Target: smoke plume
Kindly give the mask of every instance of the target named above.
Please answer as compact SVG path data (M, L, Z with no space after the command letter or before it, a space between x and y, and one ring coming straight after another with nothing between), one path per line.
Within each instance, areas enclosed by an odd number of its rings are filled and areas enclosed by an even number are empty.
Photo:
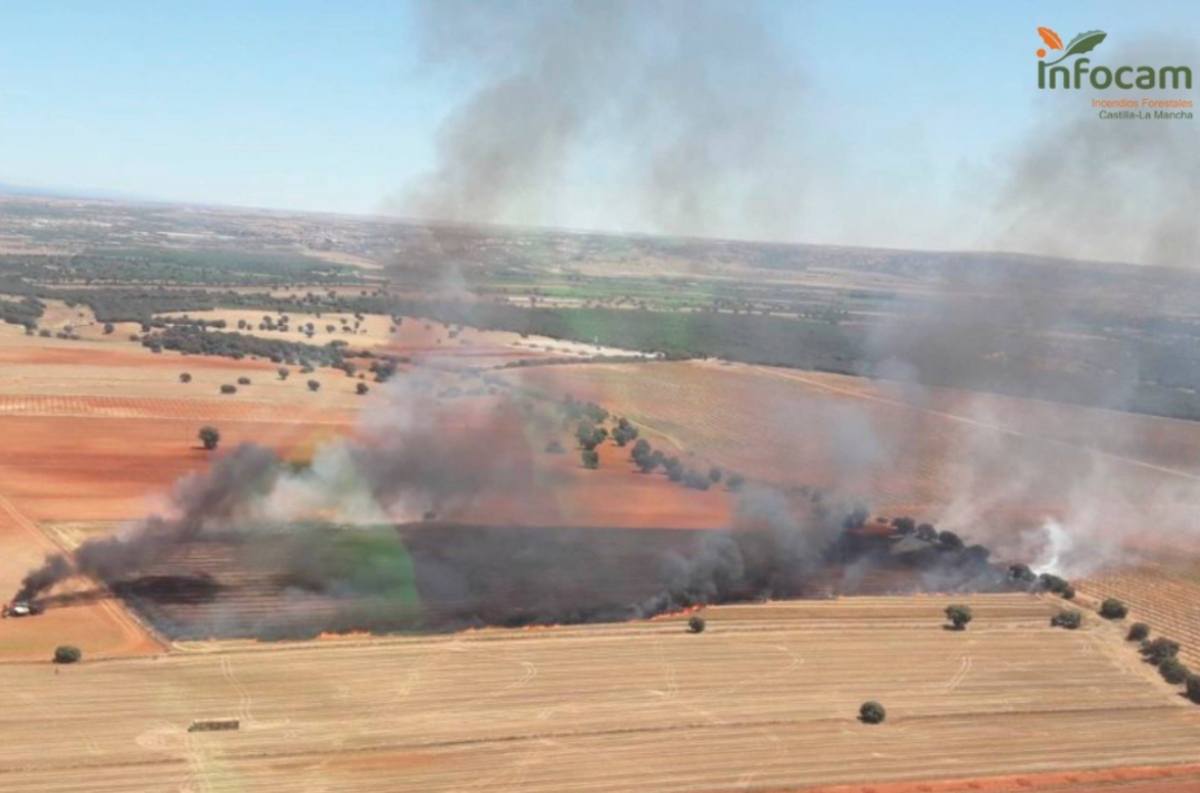
M804 178L797 155L804 137L798 114L802 81L795 66L769 31L759 3L670 0L527 2L518 6L451 1L420 5L428 58L474 86L467 100L453 111L440 132L436 167L409 190L396 208L410 215L440 220L593 227L679 233L777 238L793 231Z

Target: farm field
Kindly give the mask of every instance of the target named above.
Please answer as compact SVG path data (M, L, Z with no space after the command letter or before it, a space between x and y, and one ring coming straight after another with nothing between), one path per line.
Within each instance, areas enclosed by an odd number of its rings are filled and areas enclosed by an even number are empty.
M397 327L389 316L365 314L355 331L356 317L352 314L332 312L319 315L302 312L287 312L290 329L286 332L259 329L258 324L267 316L278 320L279 314L250 310L215 309L201 311L163 313L163 317L187 317L200 320L225 320L227 332L239 332L261 338L311 344L324 344L331 340L343 340L355 348L410 357L416 360L434 360L442 363L469 362L473 365L497 365L519 359L537 359L553 357L587 358L602 355L639 355L634 351L554 339L547 337L448 325L431 319L404 317ZM309 323L314 325L316 332L311 339L297 329ZM238 321L246 322L250 327L238 331Z
M798 482L865 497L878 514L923 516L995 547L1014 540L1020 529L1038 527L1049 517L1067 518L1086 510L1089 522L1104 514L1112 536L1158 550L1175 545L1193 553L1199 541L1195 532L1131 530L1141 524L1193 526L1200 507L1200 459L1188 451L1200 447L1200 424L948 389L932 389L838 375L713 362L657 362L538 368L503 375L550 396L595 400L645 426L645 434L687 449L704 460L783 487Z
M1191 566L1182 567L1176 562L1153 562L1102 572L1083 581L1079 591L1096 598L1117 597L1130 606L1130 614L1126 622L1141 621L1151 626L1152 635L1160 635L1180 642L1180 658L1193 669L1200 668L1200 588L1193 559Z
M1027 595L970 596L977 618L965 634L941 629L945 597L861 598L709 608L707 632L688 635L680 617L630 623L535 630L485 630L444 637L330 640L304 644L193 644L166 657L89 663L57 671L45 664L6 664L6 680L14 692L0 715L0 778L6 789L118 791L180 789L233 790L557 790L578 785L592 790L789 789L869 778L878 782L1025 774L1194 762L1200 714L1139 664L1114 627L1091 617L1077 633L1048 627L1054 603ZM885 703L890 716L883 726L858 723L857 705L870 697ZM240 730L223 733L187 733L192 719L238 718Z

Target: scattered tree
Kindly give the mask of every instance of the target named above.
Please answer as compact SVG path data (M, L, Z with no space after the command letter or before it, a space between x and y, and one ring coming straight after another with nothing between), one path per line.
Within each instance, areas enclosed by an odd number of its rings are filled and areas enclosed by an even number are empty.
M280 367L277 369L277 373L279 380L283 381L287 379L291 371L286 367Z
M745 481L744 477L739 474L735 473L730 475L726 479L726 488L732 492L738 492L743 488Z
M114 325L111 323L104 323L103 330L104 334L108 335L113 333L115 329Z
M639 433L637 429L630 424L624 417L618 419L617 427L612 431L612 437L618 446L625 446L628 442L637 438Z
M589 469L596 469L599 465L599 454L593 449L583 449L581 453L582 464Z
M1018 563L1010 566L1008 573L1010 580L1021 583L1028 584L1032 583L1036 580L1036 576L1027 564Z
M1061 627L1071 630L1077 629L1082 624L1082 613L1076 610L1061 610L1056 615L1051 618L1050 623L1052 627Z
M896 530L896 532L903 535L912 534L916 528L915 519L905 516L893 518L891 522L892 527Z
M1200 704L1200 676L1190 674L1186 681L1186 696L1194 703Z
M243 376L238 378L237 382L239 385L246 386L251 384L250 378Z
M205 449L210 451L216 449L219 443L220 438L220 434L216 427L208 425L201 428L198 433L198 437Z
M1129 630L1126 637L1127 641L1136 641L1140 642L1149 638L1150 628L1146 623L1136 622L1130 626Z
M1099 612L1101 616L1107 619L1123 619L1127 614L1128 609L1121 601L1115 598L1107 598L1102 603Z
M1168 658L1161 663L1158 668L1161 675L1165 681L1171 684L1176 685L1183 683L1187 680L1190 674L1190 670L1181 662L1176 658Z
M677 457L670 457L663 460L661 464L666 472L669 479L673 482L678 482L682 479L684 471L682 464Z
M692 615L688 621L688 630L692 633L702 633L706 627L706 620L698 615Z
M314 379L307 380L307 386L310 391L315 392L319 390L321 386L320 382Z
M940 550L949 551L961 551L964 547L964 543L958 535L951 531L945 530L938 533L938 545Z
M922 523L915 528L915 533L918 538L927 542L934 542L938 539L938 535L937 531L933 525L928 523Z
M886 718L886 710L880 703L873 701L869 701L861 704L859 717L862 722L868 724L878 724L883 722Z
M356 393L361 396L367 394L369 391L369 386L365 383L359 381L356 385Z
M945 613L955 630L964 630L967 624L973 619L973 614L969 606L961 604L951 604L946 607Z
M1140 651L1147 661L1157 666L1168 660L1176 658L1181 647L1178 643L1164 637L1159 637L1152 640L1144 641L1140 647Z
M224 384L220 386L220 393L228 395L234 394L238 391L235 385L229 384Z
M550 440L545 447L545 453L558 454L563 454L565 451L561 443L557 440Z
M77 647L69 645L60 645L55 649L53 659L54 663L61 664L69 664L79 662L83 656L81 650Z
M192 376L188 372L184 372L179 375L179 381L185 384L191 382Z
M708 475L710 481L714 484L716 484L720 482L723 476L723 472L721 468L714 466L710 468Z

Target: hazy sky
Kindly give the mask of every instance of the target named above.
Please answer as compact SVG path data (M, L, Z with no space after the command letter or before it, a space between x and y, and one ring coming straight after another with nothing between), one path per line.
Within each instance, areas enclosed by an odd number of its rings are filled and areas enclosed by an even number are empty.
M342 212L407 211L412 185L437 167L439 129L489 76L440 57L423 32L419 8L398 2L56 2L5 3L0 11L0 182L30 186L102 190L160 199ZM1065 108L1062 96L1040 96L1035 86L1037 25L1049 25L1065 38L1095 27L1109 32L1107 47L1166 34L1195 43L1200 29L1200 3L834 2L763 4L759 13L778 53L779 75L758 75L759 83L792 98L796 198L769 235L806 241L935 248L988 246L986 198L1030 136ZM554 200L492 218L550 225L657 229L621 201L623 185L610 163L611 148L573 148L563 185L552 185ZM723 217L697 230L715 236L760 236L758 227ZM502 71L505 62L491 60L487 68Z

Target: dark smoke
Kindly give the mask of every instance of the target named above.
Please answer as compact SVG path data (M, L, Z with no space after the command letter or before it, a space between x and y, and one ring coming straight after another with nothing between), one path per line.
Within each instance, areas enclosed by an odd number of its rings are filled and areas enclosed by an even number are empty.
M762 4L700 0L644 0L529 2L514 5L435 0L420 5L428 59L477 84L469 98L445 121L438 142L438 164L398 204L405 214L440 220L618 228L693 234L780 237L794 233L796 210L805 179L797 154L804 135L799 120L801 79L764 19Z
M521 415L510 403L477 415L467 408L460 411L456 422L474 426L437 427L438 406L427 396L423 380L416 375L392 386L387 400L365 417L358 437L323 446L308 466L298 469L284 463L271 449L245 443L219 459L208 471L181 479L172 493L170 514L151 516L114 536L87 540L68 557L51 555L41 567L27 575L15 598L32 599L72 575L83 575L109 585L149 569L187 543L209 533L299 521L323 514L354 523L388 523L458 509L480 494L528 484L529 471L518 446L507 445L502 453L480 453L486 444L498 447L521 426Z

